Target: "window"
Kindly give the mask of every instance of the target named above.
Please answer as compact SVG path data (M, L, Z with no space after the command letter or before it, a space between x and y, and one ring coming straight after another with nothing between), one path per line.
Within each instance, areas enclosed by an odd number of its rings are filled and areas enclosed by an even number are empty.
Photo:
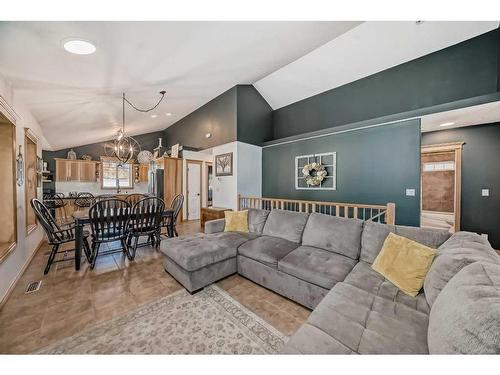
M117 159L111 158L101 158L102 171L101 178L101 187L104 189L115 189L119 188L124 189L129 189L133 188L133 166L131 163L121 164ZM119 183L119 186L116 184Z
M443 161L441 162L428 162L424 163L423 167L423 171L426 172L434 172L451 171L455 170L455 165L454 161Z

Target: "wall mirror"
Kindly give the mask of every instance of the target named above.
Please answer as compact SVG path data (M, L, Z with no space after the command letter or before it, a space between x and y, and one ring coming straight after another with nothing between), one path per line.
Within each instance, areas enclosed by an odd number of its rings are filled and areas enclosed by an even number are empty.
M38 177L38 168L37 145L37 139L28 128L25 128L25 201L26 213L25 211L26 233L29 234L36 228L37 224L36 216L32 208L30 203L32 199L37 197Z

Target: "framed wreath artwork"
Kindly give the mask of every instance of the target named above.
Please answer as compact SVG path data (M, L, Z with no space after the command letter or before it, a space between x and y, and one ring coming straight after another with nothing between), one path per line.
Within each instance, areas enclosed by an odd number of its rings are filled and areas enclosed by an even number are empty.
M230 153L223 154L217 155L215 157L215 174L217 177L222 176L232 176L233 174L233 154L232 152Z
M308 155L303 155L295 157L295 188L299 190L336 190L336 152L327 153Z

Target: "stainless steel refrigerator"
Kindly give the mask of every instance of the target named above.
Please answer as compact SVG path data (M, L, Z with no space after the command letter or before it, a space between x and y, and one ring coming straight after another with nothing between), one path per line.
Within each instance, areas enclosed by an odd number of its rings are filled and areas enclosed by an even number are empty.
M152 165L149 170L148 179L148 193L159 198L164 199L164 170L158 168L154 165Z

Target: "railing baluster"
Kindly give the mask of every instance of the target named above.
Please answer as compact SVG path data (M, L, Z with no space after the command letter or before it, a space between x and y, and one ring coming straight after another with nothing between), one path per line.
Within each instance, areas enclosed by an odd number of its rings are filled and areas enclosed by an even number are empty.
M364 220L371 220L375 222L384 222L390 224L395 224L395 203L387 203L387 205L376 205L345 203L314 201L298 200L274 198L250 197L244 197L238 196L238 209L244 209L255 208L269 210L280 209L298 212L317 213L346 218L352 217ZM101 226L103 230L107 228L107 222L103 220Z

